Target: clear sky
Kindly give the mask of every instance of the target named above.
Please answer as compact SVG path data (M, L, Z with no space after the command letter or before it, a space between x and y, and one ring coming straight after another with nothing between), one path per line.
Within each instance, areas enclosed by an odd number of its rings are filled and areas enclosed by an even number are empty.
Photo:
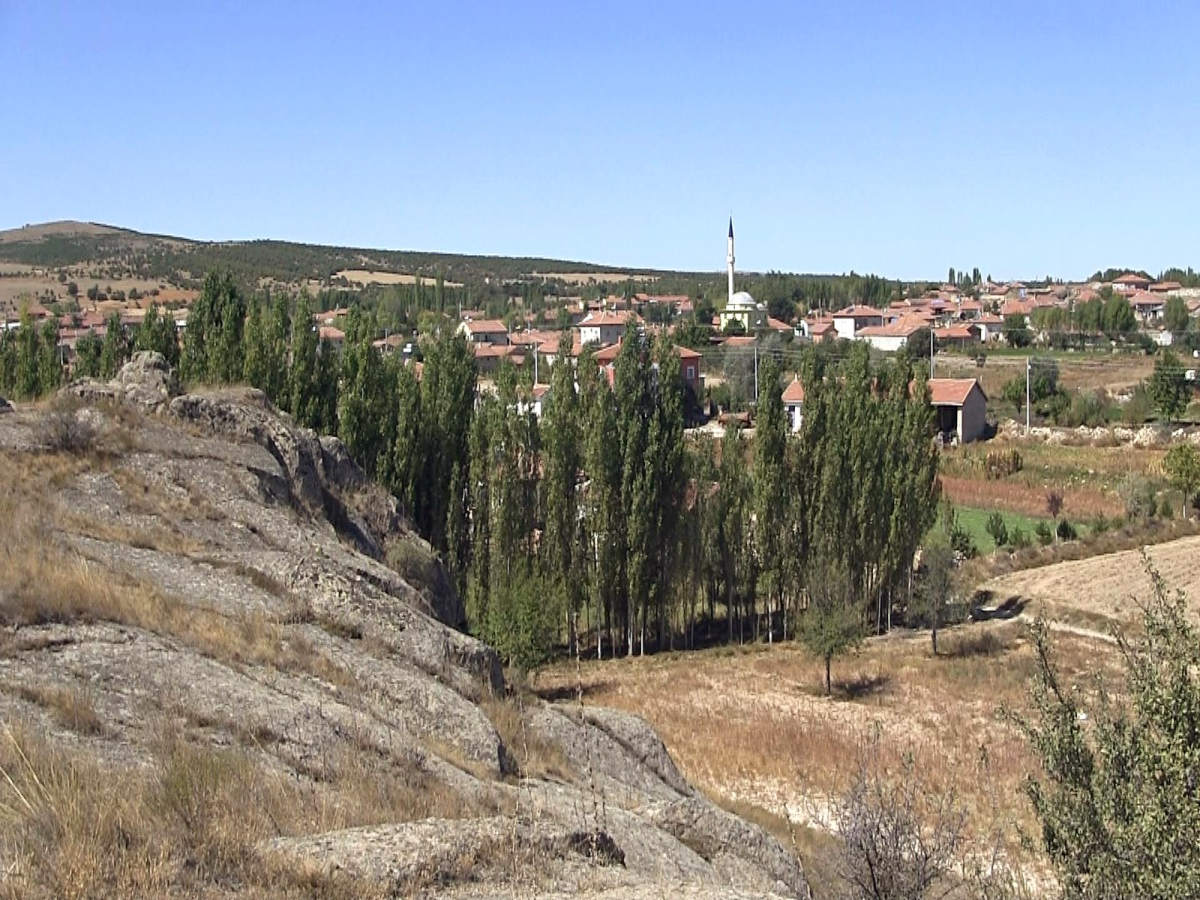
M203 239L274 238L341 245L565 258L625 266L709 270L723 269L727 216L735 216L739 270L872 273L905 278L943 278L949 265L1003 277L1086 277L1100 267L1200 265L1200 3L1099 0L756 2L379 2L160 2L0 0L0 228L69 217Z

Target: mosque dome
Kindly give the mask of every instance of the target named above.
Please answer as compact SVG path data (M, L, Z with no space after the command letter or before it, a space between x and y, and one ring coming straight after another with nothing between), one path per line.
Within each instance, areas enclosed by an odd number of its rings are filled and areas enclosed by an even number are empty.
M728 309L733 310L752 310L756 309L756 303L752 296L748 292L740 291L733 294L728 303Z

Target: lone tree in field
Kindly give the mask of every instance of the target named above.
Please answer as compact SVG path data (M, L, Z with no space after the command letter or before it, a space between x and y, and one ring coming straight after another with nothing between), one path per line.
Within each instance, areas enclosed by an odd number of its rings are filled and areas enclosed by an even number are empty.
M1043 622L1034 627L1037 662L1032 688L1033 714L1017 720L1040 763L1041 773L1031 778L1026 788L1040 823L1042 842L1067 900L1103 900L1133 897L1195 897L1200 873L1200 733L1200 643L1182 594L1171 595L1162 579L1144 557L1153 590L1143 610L1144 635L1133 639L1117 636L1125 670L1124 696L1118 699L1104 689L1084 694L1064 684L1052 659L1049 631Z
M934 655L938 654L938 630L947 619L947 603L953 598L955 589L955 554L947 538L940 537L922 549L921 560L922 566L915 587L912 600L912 625L929 626L931 633L931 648Z
M827 563L817 567L810 577L808 585L808 606L801 617L798 632L801 643L824 663L824 681L826 694L831 694L831 665L833 658L855 648L861 643L866 631L861 600L856 594L852 581L840 565Z

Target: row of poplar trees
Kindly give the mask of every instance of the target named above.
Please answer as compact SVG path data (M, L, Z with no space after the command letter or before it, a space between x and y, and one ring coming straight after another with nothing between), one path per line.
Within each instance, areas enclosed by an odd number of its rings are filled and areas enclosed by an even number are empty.
M178 364L185 382L251 383L303 425L340 436L353 457L400 500L418 531L445 560L467 605L471 628L522 667L536 666L559 644L603 657L719 640L778 639L800 635L827 660L864 631L887 629L894 600L908 597L914 552L937 515L937 468L927 391L920 371L903 356L875 366L861 344L840 361L812 353L798 374L806 393L802 428L793 433L782 400L783 379L774 360L765 360L752 438L731 424L720 438L686 435L680 358L667 336L624 340L611 370L601 368L587 347L575 365L566 339L551 371L549 392L537 395L523 371L502 367L494 391L479 391L471 346L448 325L423 345L420 371L397 354L384 357L373 344L379 333L372 315L352 308L340 352L319 338L309 297L245 297L229 274L207 276L180 347L157 312L128 334L115 322L86 365L108 375L132 349L158 349ZM36 378L61 379L45 348L52 340L33 328L7 340L17 353L42 359Z

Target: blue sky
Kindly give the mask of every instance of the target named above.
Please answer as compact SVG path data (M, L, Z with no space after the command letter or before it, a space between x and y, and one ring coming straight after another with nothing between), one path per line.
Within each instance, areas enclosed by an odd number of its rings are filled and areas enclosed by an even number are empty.
M714 270L724 267L726 218L736 219L739 270L874 273L903 278L942 278L950 265L1004 277L1085 277L1104 266L1200 265L1200 63L1193 49L1200 25L1200 5L1193 2L853 2L704 3L442 2L407 3L203 2L193 4L0 0L0 80L6 87L0 147L0 228L70 217L204 239L273 238L357 246L570 258L624 266Z

